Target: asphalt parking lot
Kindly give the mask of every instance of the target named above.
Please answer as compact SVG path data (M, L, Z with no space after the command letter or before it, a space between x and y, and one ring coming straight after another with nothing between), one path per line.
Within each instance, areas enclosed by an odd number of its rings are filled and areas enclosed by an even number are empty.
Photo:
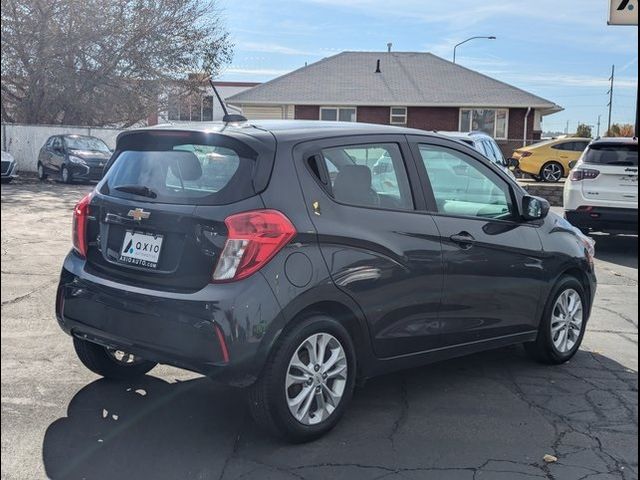
M24 178L15 184L1 186L1 281L2 479L52 478L257 479L479 479L514 480L540 478L564 480L638 479L638 250L637 237L596 236L600 287L583 348L570 363L556 368L531 363L519 346L373 379L357 391L346 417L329 435L311 444L292 446L274 440L253 425L244 406L242 392L170 367L157 367L145 378L132 384L103 381L83 367L76 358L69 338L58 328L54 316L54 296L60 265L70 246L71 211L74 204L92 186L43 183ZM544 463L546 453L558 457L557 463Z

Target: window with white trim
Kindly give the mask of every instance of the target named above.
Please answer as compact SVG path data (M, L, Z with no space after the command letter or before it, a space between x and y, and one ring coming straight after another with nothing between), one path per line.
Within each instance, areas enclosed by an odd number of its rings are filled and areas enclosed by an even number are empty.
M336 121L351 122L355 122L357 117L357 111L356 107L320 107L320 120L327 121Z
M496 139L507 139L508 135L508 109L474 108L475 109L463 108L460 111L460 126L459 130L463 132L480 131L485 133Z
M395 125L407 125L407 107L390 107L390 124Z
M168 103L167 119L171 121L212 121L213 117L214 107L213 96L209 95L197 95L175 96L170 96Z

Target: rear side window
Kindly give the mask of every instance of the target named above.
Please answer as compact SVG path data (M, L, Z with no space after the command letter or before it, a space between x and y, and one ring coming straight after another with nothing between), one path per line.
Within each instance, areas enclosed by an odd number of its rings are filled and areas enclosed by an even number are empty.
M106 175L102 193L121 198L142 198L150 202L176 204L218 205L232 203L254 195L252 177L255 161L248 148L235 148L231 145L222 145L213 143L188 142L183 138L177 137L169 141L164 137L162 141L139 145L134 149L126 148L120 152Z
M402 155L397 144L372 144L330 148L322 151L321 156L329 176L331 193L334 198L341 203L376 208L384 208L413 210L413 204L407 175Z
M637 144L603 143L597 143L590 146L584 155L583 162L590 164L610 165L631 166L638 166L638 148Z

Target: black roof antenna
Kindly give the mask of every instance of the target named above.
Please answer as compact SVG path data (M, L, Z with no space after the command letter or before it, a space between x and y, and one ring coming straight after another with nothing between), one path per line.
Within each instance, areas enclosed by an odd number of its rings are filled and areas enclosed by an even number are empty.
M222 121L226 123L241 122L246 122L247 118L242 115L238 114L229 114L227 107L225 103L221 97L214 83L212 76L209 76L208 80L223 110L224 114Z

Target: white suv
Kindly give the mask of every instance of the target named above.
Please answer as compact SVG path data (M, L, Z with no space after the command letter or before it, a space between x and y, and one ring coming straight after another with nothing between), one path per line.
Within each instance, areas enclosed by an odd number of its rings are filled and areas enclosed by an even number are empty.
M584 232L595 231L614 233L638 233L638 138L600 138L591 142L571 172L564 188L564 206L566 219Z

